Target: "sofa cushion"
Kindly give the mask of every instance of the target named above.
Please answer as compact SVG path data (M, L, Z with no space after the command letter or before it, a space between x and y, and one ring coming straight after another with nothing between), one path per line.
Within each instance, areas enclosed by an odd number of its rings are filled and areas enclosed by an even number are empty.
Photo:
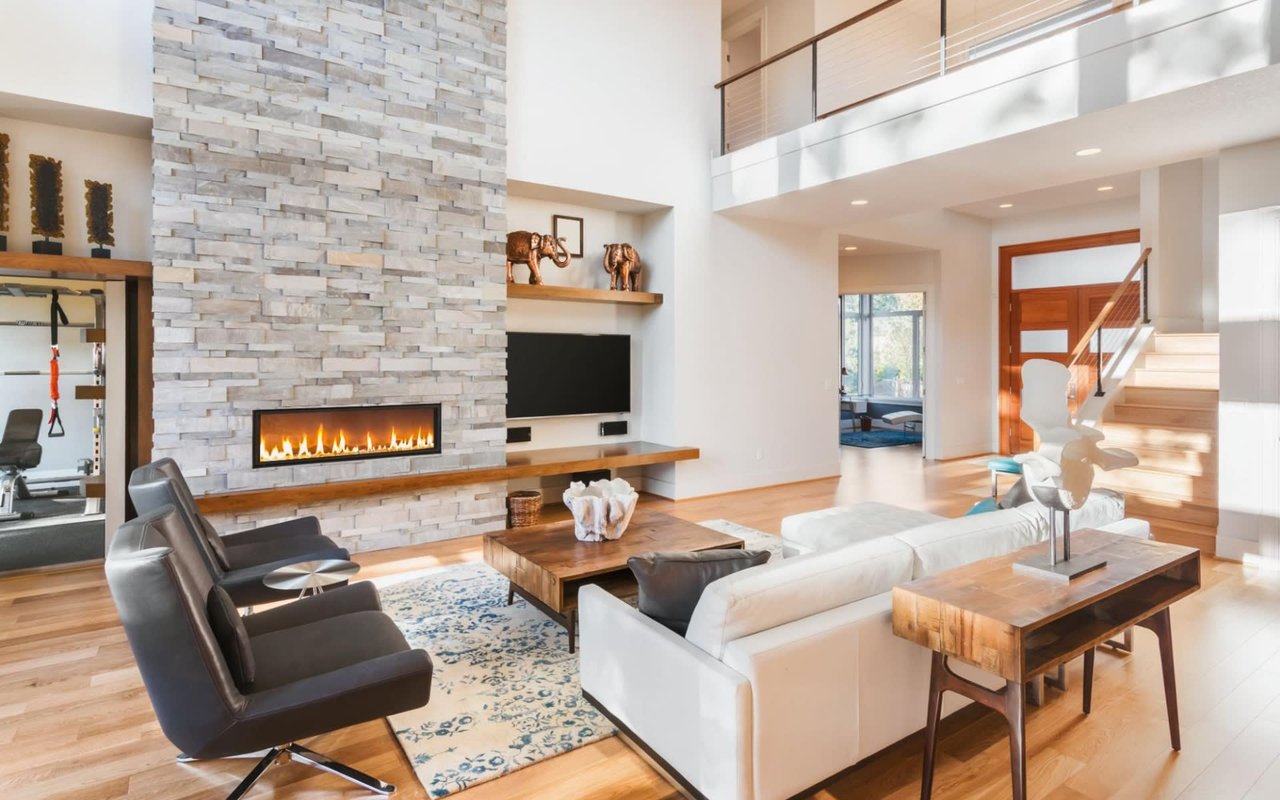
M628 559L628 565L636 579L639 590L637 607L640 612L681 635L686 633L690 618L706 586L718 579L750 567L762 565L770 559L769 551L726 549L694 552L650 553Z
M913 554L911 548L891 537L882 537L826 552L814 553L773 562L718 579L706 587L691 617L686 636L688 641L718 659L722 657L726 645L731 641L887 591L897 584L910 580L912 576Z
M782 521L781 533L784 542L801 552L818 552L831 550L857 542L880 537L939 521L945 518L926 512L913 510L876 502L865 502L847 506L831 508L789 516Z
M256 676L256 665L247 630L233 602L225 590L218 586L213 586L209 591L206 610L210 627L218 644L233 680L238 688L244 693L254 684Z
M1070 519L1071 530L1094 529L1123 519L1125 515L1125 501L1123 496L1113 491L1104 489L1096 489L1091 491L1085 504L1078 510L1071 512ZM1018 507L1025 511L1040 515L1047 523L1049 518L1049 509L1033 501Z
M982 559L1006 554L1016 549L1047 539L1047 522L1034 511L1024 507L961 517L930 524L896 534L893 537L911 548L914 554L913 578L923 577Z

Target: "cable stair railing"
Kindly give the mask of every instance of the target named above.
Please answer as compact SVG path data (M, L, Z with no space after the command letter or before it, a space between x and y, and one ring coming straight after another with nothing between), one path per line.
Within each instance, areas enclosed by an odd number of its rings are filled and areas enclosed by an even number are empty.
M1120 385L1144 343L1143 331L1150 328L1149 289L1149 273L1152 248L1146 247L1141 252L1136 262L1102 306L1071 351L1068 366L1070 377L1068 400L1077 422L1097 423L1107 403L1107 395Z

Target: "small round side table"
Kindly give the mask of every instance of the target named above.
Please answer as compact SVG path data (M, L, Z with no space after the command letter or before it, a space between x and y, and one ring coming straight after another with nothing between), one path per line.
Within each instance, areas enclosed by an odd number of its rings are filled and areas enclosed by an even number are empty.
M270 588L285 591L300 591L299 598L312 594L318 594L326 587L347 581L359 572L360 566L354 562L338 559L326 559L301 562L281 567L264 576L263 583Z

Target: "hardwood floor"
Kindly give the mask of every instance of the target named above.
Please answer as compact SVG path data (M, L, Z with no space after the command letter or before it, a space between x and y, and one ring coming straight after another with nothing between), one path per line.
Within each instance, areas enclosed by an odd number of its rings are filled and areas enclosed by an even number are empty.
M1050 692L1046 704L1028 716L1029 776L1032 797L1056 800L1119 798L1280 798L1280 575L1245 571L1240 565L1208 559L1201 592L1176 605L1173 612L1184 748L1180 754L1169 752L1156 644L1150 632L1138 631L1136 653L1129 657L1098 654L1093 714L1086 720L1079 712L1080 662L1071 665L1071 693ZM8 800L109 800L113 798L221 800L250 765L234 760L176 765L176 751L160 734L98 566L0 578L0 796ZM987 492L987 474L971 461L923 463L917 448L845 449L843 477L675 503L653 500L648 505L693 521L722 518L776 533L782 517L799 511L870 499L951 514L959 514ZM678 794L618 739L608 739L455 795L462 800L530 798L675 798ZM970 708L943 722L935 798L1001 798L1009 795L1008 750L1002 720L993 713ZM399 798L426 798L383 720L322 736L307 743L315 749L400 785ZM913 737L848 772L812 796L824 800L916 798L919 790L920 745ZM364 578L482 558L478 538L360 555ZM297 765L274 767L250 797L366 797L335 778Z

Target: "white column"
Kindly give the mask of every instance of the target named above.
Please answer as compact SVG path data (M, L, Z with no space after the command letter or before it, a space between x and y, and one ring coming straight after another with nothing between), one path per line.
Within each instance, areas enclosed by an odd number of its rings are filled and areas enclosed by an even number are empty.
M1198 332L1205 329L1205 311L1203 307L1205 271L1205 226L1206 212L1216 213L1216 209L1206 209L1204 186L1205 174L1202 163L1196 160L1145 170L1141 176L1140 211L1143 245L1153 249L1150 278L1150 298L1153 319L1160 332Z

